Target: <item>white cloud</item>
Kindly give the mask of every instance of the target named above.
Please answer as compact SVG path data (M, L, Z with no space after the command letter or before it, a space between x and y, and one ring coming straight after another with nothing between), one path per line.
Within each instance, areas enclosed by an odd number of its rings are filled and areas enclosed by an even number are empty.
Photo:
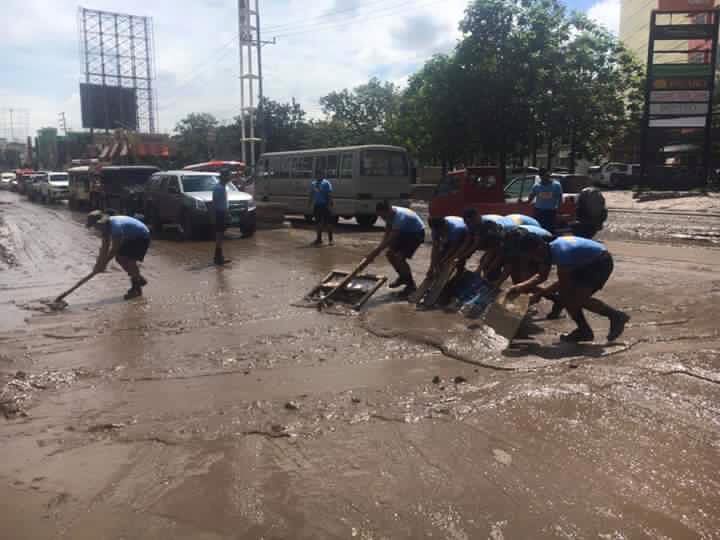
M587 12L589 17L598 23L604 26L617 36L619 32L620 17L621 5L620 0L602 0L591 7Z

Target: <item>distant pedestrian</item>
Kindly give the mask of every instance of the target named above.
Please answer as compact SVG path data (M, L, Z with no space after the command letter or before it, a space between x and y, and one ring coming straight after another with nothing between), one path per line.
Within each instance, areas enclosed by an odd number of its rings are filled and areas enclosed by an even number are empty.
M386 249L388 260L398 274L398 278L388 286L393 289L405 286L400 296L406 297L416 290L416 286L408 260L412 258L425 239L425 226L421 218L413 211L407 208L392 206L387 202L381 202L376 205L376 213L386 222L386 230L384 238L378 246L368 255L367 260L372 261Z
M541 227L553 234L555 233L557 213L563 201L563 192L562 185L557 181L552 179L549 172L545 170L540 170L540 182L534 185L529 197L529 201L534 202L535 212L535 216Z
M216 243L214 259L214 264L220 266L231 261L225 259L223 252L223 246L224 236L227 226L228 199L227 192L227 185L231 179L230 171L224 170L221 171L218 184L213 189L213 205L215 216L215 233Z
M316 175L316 179L311 182L311 187L309 197L309 203L312 207L315 220L317 237L313 245L319 246L322 245L322 233L324 229L327 232L329 245L334 245L333 234L333 209L334 203L332 195L333 187L330 181L325 178L322 171L318 171Z
M100 273L105 271L110 261L115 258L118 263L127 273L131 280L131 287L124 297L126 301L142 295L142 288L147 285L147 281L141 274L137 263L143 261L150 244L150 233L145 224L134 218L126 216L108 216L99 211L93 211L87 216L87 228L99 227L102 237L102 243L93 272Z

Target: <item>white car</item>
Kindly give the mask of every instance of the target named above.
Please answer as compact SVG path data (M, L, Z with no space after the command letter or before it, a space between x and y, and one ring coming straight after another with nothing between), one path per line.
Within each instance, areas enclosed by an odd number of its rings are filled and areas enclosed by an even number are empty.
M54 203L63 200L69 199L69 178L67 173L61 172L48 172L35 187L37 197L44 203Z
M15 173L11 173L2 173L0 176L0 189L5 190L11 190L12 185L16 178Z
M631 164L616 162L610 162L599 166L595 166L591 167L589 173L592 181L595 185L604 187L613 188L620 187L624 176L640 175L640 164Z

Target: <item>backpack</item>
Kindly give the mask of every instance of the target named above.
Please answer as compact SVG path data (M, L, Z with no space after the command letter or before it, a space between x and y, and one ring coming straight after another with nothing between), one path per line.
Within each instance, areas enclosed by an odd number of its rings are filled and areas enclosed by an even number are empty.
M607 219L608 215L605 199L600 190L593 187L587 187L582 190L578 197L576 207L576 216L578 221L585 224L592 225L600 229Z

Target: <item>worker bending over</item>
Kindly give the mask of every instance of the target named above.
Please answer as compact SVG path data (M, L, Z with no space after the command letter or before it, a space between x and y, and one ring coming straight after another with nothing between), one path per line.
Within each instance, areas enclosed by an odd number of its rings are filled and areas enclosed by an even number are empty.
M535 303L541 298L558 293L560 301L578 326L574 331L561 337L562 341L575 343L594 340L594 334L583 313L584 309L609 318L610 328L607 338L609 342L615 341L621 336L630 317L624 312L614 309L593 296L605 286L614 268L613 258L604 245L591 240L573 236L560 237L549 243L534 235L526 234L512 236L515 253L523 254L529 264L536 263L539 267L538 273L524 282L515 285L510 289L509 294L532 293L531 302ZM546 287L539 286L547 280L553 265L557 266L558 281Z
M108 216L99 211L92 211L87 218L87 228L96 227L101 231L102 242L94 269L94 273L101 273L105 271L110 261L115 258L118 263L127 273L131 280L131 287L125 295L123 299L128 300L141 296L143 287L147 285L147 281L140 273L138 262L143 261L150 244L150 233L147 227L140 221L134 218L126 216Z
M456 258L464 244L469 231L463 218L454 216L447 217L436 217L429 220L433 240L431 260L427 275L431 277L439 272L442 267L448 262ZM465 260L461 260L459 265L459 270L464 269Z
M367 263L371 262L387 249L387 259L398 274L398 278L388 286L393 289L405 286L400 296L406 297L416 290L416 285L408 261L413 257L420 245L425 241L425 225L419 216L413 211L407 208L392 206L387 202L380 202L376 208L376 213L385 221L386 227L385 236L378 246L367 256Z

